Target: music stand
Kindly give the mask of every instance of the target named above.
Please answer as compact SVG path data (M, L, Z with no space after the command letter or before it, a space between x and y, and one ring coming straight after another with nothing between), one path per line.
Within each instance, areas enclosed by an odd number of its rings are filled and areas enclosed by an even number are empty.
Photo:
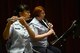
M53 45L57 42L65 36L63 35L65 35L70 32L73 31L76 25L76 23L75 25L76 21L75 19L70 27L64 34L54 41L52 41L52 45Z
M73 39L75 39L80 38L80 18L76 21L75 25L76 25L73 31Z

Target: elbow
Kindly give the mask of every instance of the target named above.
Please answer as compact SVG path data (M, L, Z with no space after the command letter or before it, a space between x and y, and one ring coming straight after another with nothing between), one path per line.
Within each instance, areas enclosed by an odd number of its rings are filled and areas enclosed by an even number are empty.
M35 36L34 36L30 38L32 39L31 40L39 41L38 40L39 38Z
M6 39L5 34L3 34L3 39L6 40L7 40L7 37Z
M33 40L37 40L37 37L35 36L30 38Z
M6 36L8 34L4 33L3 34L3 39L6 40L9 38Z

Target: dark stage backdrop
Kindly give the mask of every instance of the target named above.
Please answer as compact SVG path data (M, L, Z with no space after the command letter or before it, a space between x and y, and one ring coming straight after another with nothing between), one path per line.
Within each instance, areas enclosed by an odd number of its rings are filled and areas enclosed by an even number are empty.
M64 33L65 33L65 32L71 25L73 21L78 19L80 17L79 14L80 13L79 10L79 1L77 0L0 0L0 36L1 34L0 39L0 53L6 53L5 46L5 41L3 39L2 34L7 22L7 20L6 22L7 18L11 17L13 15L13 11L17 5L23 3L28 4L31 10L32 13L33 8L36 6L41 5L45 7L46 13L46 19L47 19L54 25L54 29L57 35L60 36ZM73 39L73 35L75 35L71 32L68 33L68 35L67 33L65 39L67 40L59 43L62 43L63 46L62 47L58 47L62 50L63 53L80 53L80 38L75 39L74 37Z

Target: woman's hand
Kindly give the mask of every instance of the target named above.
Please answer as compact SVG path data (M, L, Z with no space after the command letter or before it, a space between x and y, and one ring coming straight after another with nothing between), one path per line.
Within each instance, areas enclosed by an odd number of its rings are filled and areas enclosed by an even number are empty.
M19 21L23 26L27 26L28 25L26 21L22 16L21 18L20 16Z
M17 16L12 16L12 17L7 19L7 21L12 23L16 21L18 18Z
M53 28L53 24L52 23L48 23L49 29L52 29Z
M53 34L53 29L51 29L46 33L50 35Z
M49 29L52 30L52 34L56 35L55 34L55 30L54 32L52 23L48 23Z
M51 28L48 32L49 35L53 34L54 35L55 35L55 31L52 29Z

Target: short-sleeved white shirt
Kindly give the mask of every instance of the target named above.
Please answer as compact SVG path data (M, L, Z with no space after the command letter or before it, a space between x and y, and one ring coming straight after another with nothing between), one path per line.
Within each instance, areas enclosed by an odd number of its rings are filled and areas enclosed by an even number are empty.
M31 43L30 45L30 40L28 32L24 26L18 21L20 20L18 20L12 24L10 28L10 34L9 32L10 35L9 40L8 40L6 45L7 47L7 51L10 53L24 53L22 52L27 53L33 53L32 50Z
M29 24L31 28L34 32L36 34L40 34L38 35L43 34L47 32L48 32L48 28L43 25L34 17L33 19ZM45 37L45 38L39 41L31 40L32 42L33 47L34 46L38 46L47 47L48 42L47 41L47 37Z

